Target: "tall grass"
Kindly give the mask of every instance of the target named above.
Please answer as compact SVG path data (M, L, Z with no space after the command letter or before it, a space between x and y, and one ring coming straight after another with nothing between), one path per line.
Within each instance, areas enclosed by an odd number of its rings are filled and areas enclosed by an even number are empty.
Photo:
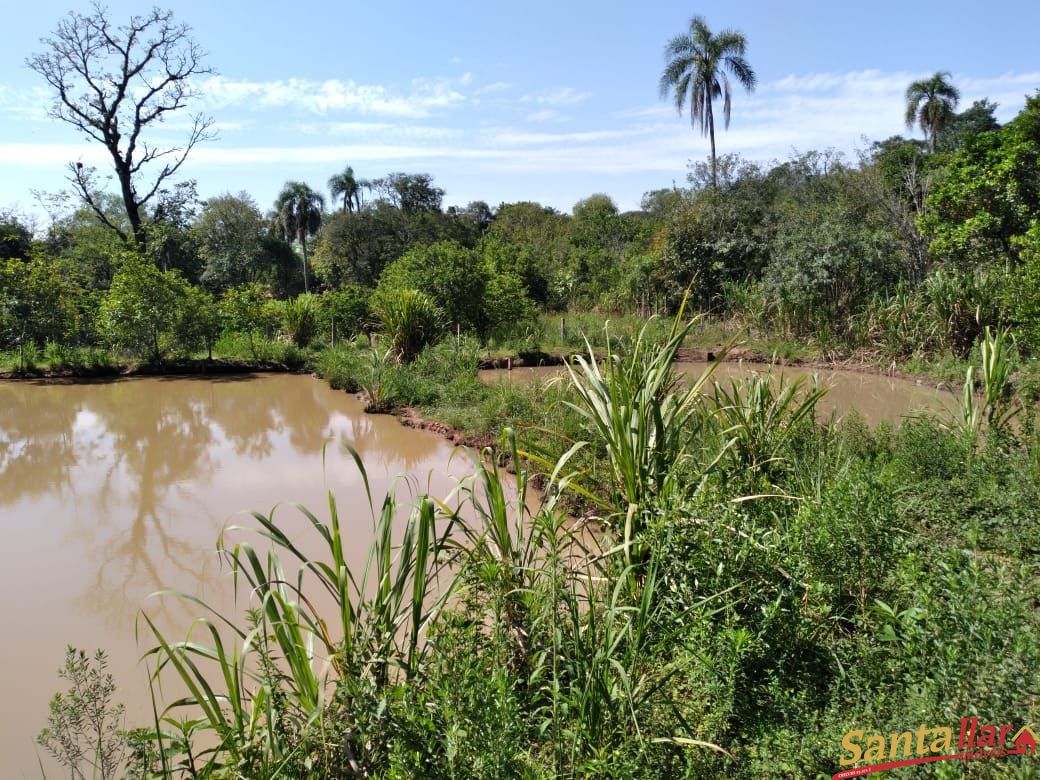
M452 594L452 576L442 579L448 530L438 533L433 501L417 497L398 542L392 538L398 506L392 489L384 498L377 514L373 508L373 535L363 570L356 571L346 562L346 544L334 496L329 494L329 521L322 521L303 507L298 507L324 554L309 557L271 515L254 514L256 531L270 549L264 554L248 542L229 543L231 535L243 529L233 526L221 539L218 548L251 601L245 621L220 614L189 594L166 593L204 606L212 617L198 619L185 641L170 641L146 614L143 619L157 642L145 657L155 658L155 681L166 669L172 671L188 694L168 704L158 716L165 729L157 734L164 772L186 768L189 757L193 772L216 773L233 769L244 774L268 777L291 774L305 759L333 766L344 751L352 756L346 761L361 770L364 745L344 745L344 724L328 723L326 714L347 680L363 680L379 691L415 674L427 652L426 631ZM189 744L213 745L189 755L183 752L184 741L172 741L176 733L191 729ZM367 473L354 453L371 504ZM182 751L171 757L169 746L180 744ZM197 641L191 636L197 629L208 641Z
M1010 401L1010 381L1012 370L1011 349L1006 331L994 334L987 326L980 341L980 354L981 398L976 398L975 366L969 366L966 372L962 397L955 423L961 434L968 441L975 444L984 423L992 433L999 434L1005 432L1012 421L1022 409Z
M651 512L651 502L684 493L690 489L690 471L685 468L707 427L702 390L718 363L712 363L698 376L682 386L672 366L678 351L696 321L682 322L684 305L675 319L667 339L657 347L646 337L649 324L641 330L626 355L618 355L608 337L602 370L590 345L588 357L576 356L574 365L568 365L568 375L579 400L566 403L586 420L591 435L605 444L613 483L609 502L597 501L623 529L620 540L631 563L645 554L633 547ZM718 459L719 454L699 461L706 472Z
M382 333L386 335L398 359L402 362L410 362L416 358L425 346L434 342L440 337L443 329L443 312L430 297L419 291L408 289L387 289L378 291L373 298L373 305Z
M731 437L732 445L730 452L740 467L755 473L771 474L778 469L783 451L800 427L814 421L817 403L826 393L814 375L811 383L802 376L790 383L782 373L776 378L771 372L764 375L758 374L740 379L731 378L728 389L715 381L713 399L724 436Z
M307 346L317 333L319 306L318 298L311 293L304 293L294 298L285 300L282 306L282 323L286 334L294 345L301 347Z

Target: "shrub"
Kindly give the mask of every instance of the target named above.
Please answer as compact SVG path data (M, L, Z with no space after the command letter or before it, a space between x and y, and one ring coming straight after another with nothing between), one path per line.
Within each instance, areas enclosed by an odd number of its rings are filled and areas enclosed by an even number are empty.
M285 300L282 304L282 323L284 331L292 343L300 348L308 345L316 333L318 322L318 298L311 293L305 293L293 298Z
M101 332L112 345L123 348L135 355L143 356L154 362L160 362L168 350L176 344L176 331L190 287L178 271L162 272L149 261L134 255L125 255L121 266L113 278L112 285L102 301L99 322Z
M348 341L355 336L369 331L373 327L370 303L371 290L355 285L346 285L323 295L320 299L319 320L323 334L331 345L333 331L337 342Z
M442 334L443 313L430 297L414 289L390 289L380 288L374 297L373 306L380 323L382 332L388 339L394 354L400 362L412 362L425 346L436 341Z

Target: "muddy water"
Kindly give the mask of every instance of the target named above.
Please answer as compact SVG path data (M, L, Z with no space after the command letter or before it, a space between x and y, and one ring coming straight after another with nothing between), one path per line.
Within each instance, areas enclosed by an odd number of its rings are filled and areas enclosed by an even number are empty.
M871 426L884 421L897 426L903 418L924 413L943 416L956 407L956 397L949 391L910 380L854 371L811 369L791 366L783 367L777 366L772 369L774 376L782 373L790 381L804 376L808 382L814 374L819 377L820 387L827 388L827 393L818 405L818 414L825 419L833 413L842 416L854 410ZM486 382L501 379L509 381L539 381L566 374L564 367L535 367L504 370L481 371L481 376ZM719 364L712 377L728 390L730 378L736 379L770 371L769 365L733 361ZM677 363L676 368L682 375L697 377L707 366L702 363ZM705 389L710 390L712 386L710 380Z
M269 375L212 379L145 379L64 385L0 382L0 527L3 537L0 589L6 600L0 667L0 777L39 777L34 736L45 723L49 697L62 686L56 674L68 643L87 650L104 647L128 710L128 725L147 723L151 716L145 670L137 661L148 643L144 627L140 646L134 639L135 618L143 607L172 639L180 639L201 610L180 600L148 598L158 589L173 588L200 595L222 610L234 611L230 577L214 553L217 536L228 521L249 523L242 510L270 511L279 502L298 502L327 517L327 489L335 491L342 521L356 542L349 553L355 563L362 562L371 534L371 518L358 471L341 445L349 442L364 457L377 503L395 475L406 471L439 496L449 491L450 444L434 434L404 428L393 417L365 415L358 401L309 376ZM285 505L277 511L296 535L305 528L294 508Z

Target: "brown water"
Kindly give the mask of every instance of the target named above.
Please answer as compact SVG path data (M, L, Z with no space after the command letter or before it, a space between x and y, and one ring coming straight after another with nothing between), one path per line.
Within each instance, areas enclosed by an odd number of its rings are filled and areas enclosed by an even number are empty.
M450 444L434 434L402 427L393 417L365 415L358 401L309 376L266 375L253 377L142 379L64 385L0 382L0 526L4 539L0 584L6 603L0 673L5 704L0 712L0 777L40 777L34 737L45 723L48 699L63 686L57 676L68 643L89 651L105 647L132 725L147 723L151 716L145 669L137 662L150 639L144 629L140 646L134 639L134 619L143 606L171 638L180 639L201 609L176 599L148 599L154 591L172 587L202 596L221 610L233 611L231 579L214 552L217 536L228 520L249 524L242 510L268 511L279 502L298 501L325 518L328 488L336 492L342 522L353 529L352 561L362 563L371 533L371 518L358 471L341 445L347 441L363 455L377 503L395 475L406 471L439 496L449 491ZM293 507L284 506L277 511L297 533L304 527ZM323 471L322 449L329 442Z
M0 527L4 536L0 584L7 603L0 667L0 687L6 702L0 710L0 777L40 777L34 738L45 722L49 697L63 686L57 676L68 643L89 651L104 647L128 710L128 726L150 720L146 671L137 661L150 642L145 630L140 645L134 639L134 620L143 606L170 638L180 639L201 610L181 600L148 598L158 589L175 588L201 596L222 611L235 613L229 574L221 569L215 550L216 537L229 521L249 523L242 510L268 511L279 502L299 501L324 518L329 488L336 493L343 523L353 529L352 563L361 564L370 538L371 518L359 474L341 444L350 442L364 458L377 502L398 473L411 473L422 488L445 496L453 483L447 473L465 468L465 458L451 461L452 447L435 434L404 428L393 417L365 415L356 400L309 376L267 375L251 377L146 379L70 384L0 383ZM853 372L820 371L820 381L830 390L819 408L825 414L857 409L869 423L893 421L921 410L939 412L955 403L952 394L903 380ZM487 380L533 381L559 375L561 368L482 372ZM725 363L715 373L720 381L765 369L760 365ZM305 525L291 506L277 510L284 524L297 535ZM784 368L789 378L814 373L805 369ZM681 371L698 374L704 365L683 364ZM43 758L50 776L61 775Z
M838 370L823 370L789 366L783 367L777 366L772 369L775 377L782 373L789 381L804 376L808 382L814 374L819 377L820 387L827 388L827 393L817 406L820 417L829 417L833 412L840 416L854 410L871 426L884 421L897 426L905 417L924 413L943 416L956 407L957 398L950 392L928 384L870 373ZM493 370L482 371L481 376L486 381L502 380L523 382L540 381L567 374L564 367L515 368L511 371ZM769 365L734 361L719 364L711 377L728 389L730 377L736 379L770 371ZM701 363L676 363L676 370L687 376L698 376L708 365ZM710 391L712 385L710 380L705 389Z

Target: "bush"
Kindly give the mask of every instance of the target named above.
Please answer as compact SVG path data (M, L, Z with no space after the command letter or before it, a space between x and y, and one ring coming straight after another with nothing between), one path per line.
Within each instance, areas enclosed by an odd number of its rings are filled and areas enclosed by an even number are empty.
M484 302L488 276L483 260L476 251L465 248L452 240L425 246L415 247L385 269L380 277L378 288L381 301L388 290L416 290L425 294L442 310L445 323L482 334L486 333L487 324L484 320Z
M311 294L305 293L282 302L282 324L285 333L293 344L298 347L304 347L308 345L316 333L318 322L318 298Z
M177 342L176 333L190 288L178 271L162 272L149 261L134 255L125 255L121 266L113 278L112 285L102 301L99 320L100 330L109 343L157 363Z
M443 333L443 313L430 297L423 293L413 289L380 288L374 297L373 307L381 326L382 333L387 337L394 354L400 362L409 362L415 359L421 350L438 339Z
M370 302L371 290L355 285L346 285L323 295L320 299L319 320L322 333L331 345L333 331L337 342L345 342L358 335L370 331L373 326Z

